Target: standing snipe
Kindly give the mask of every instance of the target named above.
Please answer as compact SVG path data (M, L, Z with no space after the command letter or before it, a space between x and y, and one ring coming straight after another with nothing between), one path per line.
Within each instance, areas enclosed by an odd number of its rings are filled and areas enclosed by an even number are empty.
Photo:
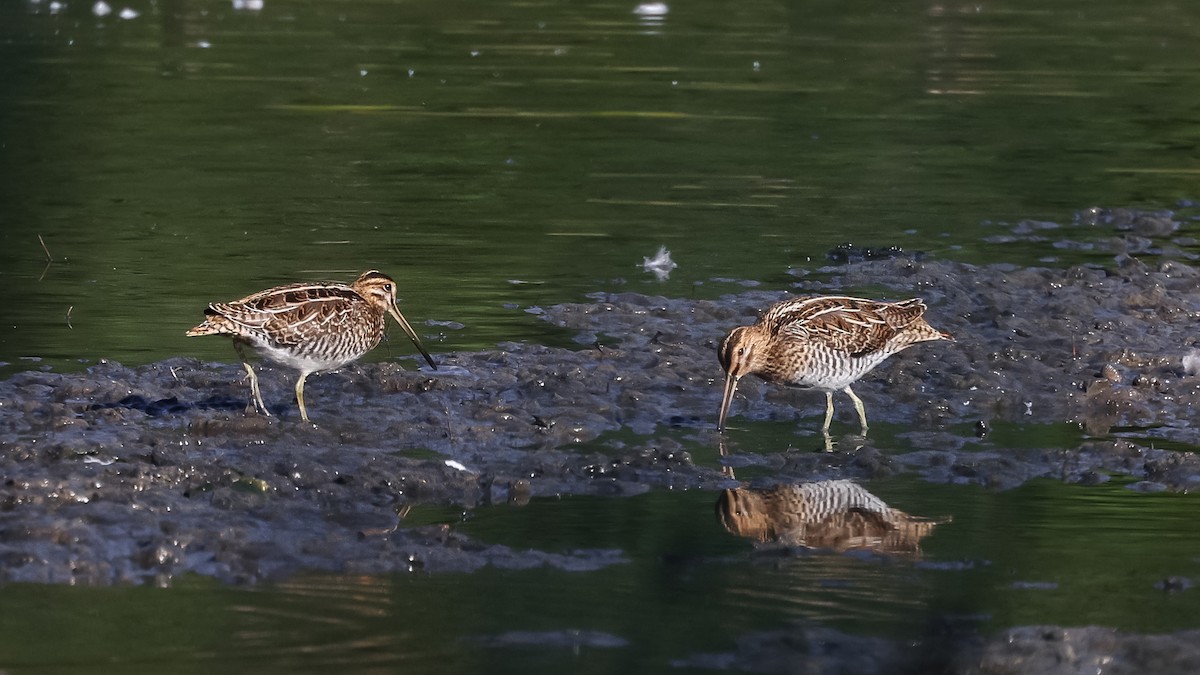
M822 431L828 432L833 412L832 393L838 390L845 391L854 402L865 436L867 424L864 406L850 386L891 355L919 342L953 339L950 335L934 329L922 317L927 307L918 298L893 303L841 296L815 296L785 300L770 307L756 325L736 327L722 342L717 353L727 375L719 416L718 430L723 430L732 398L741 377L752 374L772 383L794 387L815 389L826 393L827 407Z
M269 415L261 395L256 375L246 358L242 346L250 345L266 359L301 371L294 389L302 418L309 422L303 395L304 382L311 373L335 370L362 357L379 343L384 333L387 313L394 317L433 369L436 365L396 305L396 282L385 274L372 270L363 273L350 285L338 283L300 283L271 288L231 302L209 304L204 322L187 332L188 336L219 334L230 335L249 378L255 407L265 415Z

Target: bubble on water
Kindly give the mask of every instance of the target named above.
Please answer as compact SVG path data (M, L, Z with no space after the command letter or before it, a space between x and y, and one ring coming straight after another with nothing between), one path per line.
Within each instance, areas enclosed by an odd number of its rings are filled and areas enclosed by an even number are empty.
M118 16L124 20L131 20L136 18L141 15L139 12L131 8L126 7L122 9Z
M95 16L100 17L104 17L111 13L112 9L107 3L102 0L98 0L93 6L92 11Z

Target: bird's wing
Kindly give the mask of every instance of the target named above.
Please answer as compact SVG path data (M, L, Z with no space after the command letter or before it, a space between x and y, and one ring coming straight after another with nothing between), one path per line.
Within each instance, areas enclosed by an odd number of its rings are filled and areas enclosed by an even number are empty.
M210 304L209 311L220 315L249 332L257 334L283 345L296 344L314 330L322 330L326 325L340 321L349 306L363 299L348 286L327 284L292 284L262 291L232 302Z
M794 339L820 343L832 349L846 352L853 356L863 356L882 349L889 340L923 314L925 306L918 298L897 303L889 303L843 296L818 296L786 300L770 308L764 315L762 321L767 323L771 331L785 339Z

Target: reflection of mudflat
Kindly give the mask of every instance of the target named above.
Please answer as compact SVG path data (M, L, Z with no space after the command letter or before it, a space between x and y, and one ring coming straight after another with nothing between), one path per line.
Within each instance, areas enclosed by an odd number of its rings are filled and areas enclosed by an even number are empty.
M727 489L722 492L717 503L718 517L729 532L761 542L806 547L831 549L835 551L866 550L888 553L918 553L920 540L930 534L939 522L915 517L893 508L860 486L847 480L780 485L769 489Z

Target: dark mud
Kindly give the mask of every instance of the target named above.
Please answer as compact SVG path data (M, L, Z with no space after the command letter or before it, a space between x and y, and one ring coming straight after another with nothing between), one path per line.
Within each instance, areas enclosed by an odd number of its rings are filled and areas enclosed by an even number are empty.
M935 672L958 675L1077 675L1081 673L1100 673L1120 675L1189 675L1200 671L1200 630L1163 635L1139 635L1102 627L1063 628L1050 626L1016 627L990 639L957 625L931 626L929 637L909 643L880 638L857 636L824 627L800 624L790 628L750 634L738 638L736 651L699 654L677 660L674 665L695 668L744 672L819 675L854 673L858 675L928 675Z
M105 363L80 374L22 373L0 384L2 578L113 583L195 571L230 580L255 580L306 567L339 570L368 564L377 572L423 565L469 568L475 563L439 563L422 530L394 529L405 505L433 502L471 506L556 494L635 494L654 487L718 489L735 485L716 467L698 467L675 439L654 435L675 427L702 443L719 443L712 424L721 391L714 346L728 328L745 322L784 293L752 292L713 301L692 301L624 294L550 308L543 316L596 345L578 351L517 343L489 352L441 355L442 370L417 372L393 363L368 364L312 379L310 403L316 426L301 423L290 397L291 374L268 370L262 380L273 418L244 413L247 392L238 366L177 359L134 369ZM1038 476L1091 484L1117 474L1135 477L1141 489L1189 490L1200 481L1200 462L1194 453L1156 448L1156 443L1200 445L1191 412L1200 398L1200 376L1185 374L1182 360L1195 338L1200 270L1178 262L1148 265L1128 257L1112 269L1020 269L898 259L849 264L824 281L803 281L801 292L881 286L894 296L923 295L933 324L958 336L958 343L916 347L891 359L856 386L874 423L908 424L912 452L888 452L857 436L843 437L833 452L753 452L753 437L736 428L739 419L795 420L801 434L818 426L822 396L754 383L741 387L728 439L729 466L763 465L783 479L872 478L913 471L933 480L1013 487ZM976 428L1000 422L1078 425L1083 440L1076 448L972 448ZM636 443L602 442L603 452L571 449L624 427L645 437ZM838 411L843 423L854 413L843 402Z
M1172 237L1179 228L1167 215L1100 212L1084 216L1076 227L1112 229L1102 245L1118 252L1111 265L1062 268L980 266L903 256L856 261L799 275L793 293L852 292L887 298L924 297L931 324L958 337L954 344L921 345L892 358L856 386L872 422L907 426L908 451L879 447L871 437L841 436L829 452L814 452L824 397L745 381L733 405L725 468L698 466L676 438L714 447L721 442L714 430L722 375L714 353L720 338L787 292L751 291L714 300L683 300L624 293L545 309L542 318L576 334L581 350L511 343L492 351L439 355L440 370L411 370L396 363L365 364L309 380L306 399L315 425L301 423L291 395L293 374L265 367L260 379L272 418L245 413L248 394L240 366L180 358L133 369L109 362L75 375L27 371L0 384L0 580L74 583L169 583L177 574L196 573L235 583L282 578L301 570L373 573L543 566L587 570L625 561L618 551L590 550L561 555L480 544L446 527L406 527L402 519L411 504L437 503L473 506L559 494L628 495L656 488L721 489L740 486L731 476L747 464L769 467L775 481L874 478L912 471L931 480L1009 488L1039 476L1086 484L1128 475L1141 490L1191 490L1200 484L1200 458L1184 449L1200 445L1192 411L1200 401L1200 375L1184 361L1200 340L1200 273ZM978 449L976 436L1004 425L1072 425L1080 440L1076 447ZM759 447L742 420L784 420L796 423L795 451ZM1004 239L1036 240L1055 228L1020 223ZM839 399L834 431L855 429L852 406Z

